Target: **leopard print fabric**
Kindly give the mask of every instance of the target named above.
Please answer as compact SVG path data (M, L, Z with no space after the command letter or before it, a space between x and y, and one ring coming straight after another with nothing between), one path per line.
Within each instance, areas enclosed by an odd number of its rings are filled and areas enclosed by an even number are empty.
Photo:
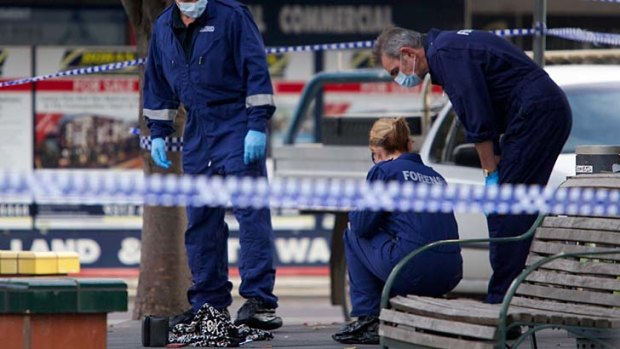
M191 322L188 324L181 323L174 326L169 333L169 343L183 344L195 347L237 347L244 343L252 341L270 340L274 337L270 332L262 330L251 328L244 325L238 326L234 325L229 319L217 310L208 304L204 304L195 315Z

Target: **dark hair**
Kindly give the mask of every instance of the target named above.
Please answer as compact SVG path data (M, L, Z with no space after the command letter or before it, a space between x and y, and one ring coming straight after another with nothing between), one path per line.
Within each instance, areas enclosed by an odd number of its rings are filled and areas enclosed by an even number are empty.
M417 48L422 47L422 42L423 34L415 31L397 27L390 27L383 30L376 40L374 45L373 52L374 63L377 65L381 65L381 59L384 54L390 57L396 58L400 57L400 49L403 47Z
M369 145L372 147L380 147L384 149L389 153L392 153L396 151L404 152L408 152L408 145L410 138L410 129L408 124L404 117L400 117L398 118L383 118L376 121L371 128L369 138Z

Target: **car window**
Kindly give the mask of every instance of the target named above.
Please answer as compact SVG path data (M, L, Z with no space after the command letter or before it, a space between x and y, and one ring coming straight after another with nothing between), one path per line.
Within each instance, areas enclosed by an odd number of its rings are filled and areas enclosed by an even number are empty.
M574 153L577 145L613 145L618 144L618 134L617 130L620 130L620 83L605 83L603 84L590 84L567 87L563 88L567 95L573 114L573 123L571 133L567 142L563 150L564 153Z
M468 143L467 142L463 126L457 117L454 109L451 109L443 120L431 145L430 156L431 161L435 163L446 164L454 164L454 149L460 145Z

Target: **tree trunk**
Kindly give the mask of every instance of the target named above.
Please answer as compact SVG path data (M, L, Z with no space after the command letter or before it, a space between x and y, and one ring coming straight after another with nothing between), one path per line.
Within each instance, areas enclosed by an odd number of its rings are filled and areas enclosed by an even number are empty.
M133 315L133 319L139 319L144 315L171 315L180 313L190 308L186 296L186 292L191 280L184 245L184 232L186 224L186 216L184 207L165 207L145 206L143 216L142 242L139 280ZM162 10L173 0L121 0L130 20L136 31L138 56L146 58L151 34L152 24ZM145 175L164 172L153 163L149 151L142 151ZM178 174L182 172L180 152L169 152L168 157L173 163L172 168L165 172ZM181 107L175 122L176 136L181 136L185 120L185 112ZM141 134L145 135L149 134L142 111L140 106L139 118ZM143 87L144 68L140 66L140 86ZM143 98L143 92L141 87L140 97L141 103Z

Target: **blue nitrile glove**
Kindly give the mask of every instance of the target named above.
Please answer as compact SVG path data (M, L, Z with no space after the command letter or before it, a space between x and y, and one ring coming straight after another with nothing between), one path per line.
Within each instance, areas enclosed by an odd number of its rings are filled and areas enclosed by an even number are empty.
M249 130L245 138L244 143L244 164L248 165L264 157L265 156L266 142L266 134L262 132L254 130Z
M151 146L151 156L156 165L162 168L167 169L171 166L172 162L167 159L166 154L166 149L165 142L163 138L156 138L152 139Z
M499 170L495 170L494 172L488 174L486 178L485 179L485 186L498 185L499 185Z
M495 186L499 185L499 169L497 169L493 172L489 173L485 179L485 186L489 187L490 186ZM483 209L484 214L488 217L488 215L496 212L494 209L489 211L490 210Z

